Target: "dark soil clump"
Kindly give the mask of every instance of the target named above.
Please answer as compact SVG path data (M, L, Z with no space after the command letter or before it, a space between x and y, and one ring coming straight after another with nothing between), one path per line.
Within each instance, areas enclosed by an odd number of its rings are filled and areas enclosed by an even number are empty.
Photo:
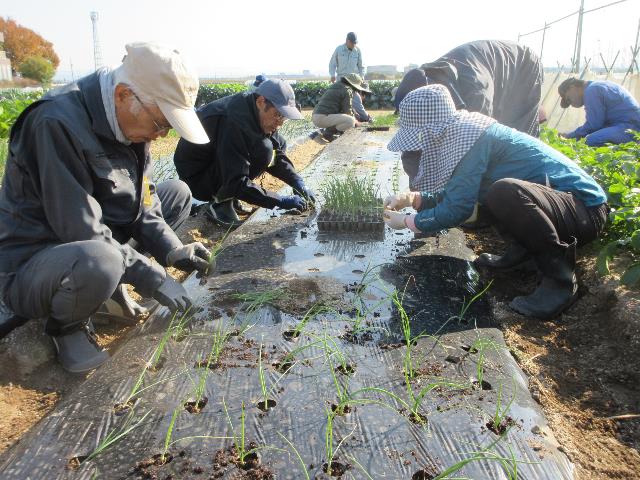
M329 467L328 463L324 463L322 468L324 473L326 473L334 477L340 477L346 473L351 467L350 464L333 461L331 464L331 471L332 472L328 473Z
M511 426L516 425L515 420L510 416L506 416L497 426L493 419L486 423L486 427L495 434L499 436L503 435Z

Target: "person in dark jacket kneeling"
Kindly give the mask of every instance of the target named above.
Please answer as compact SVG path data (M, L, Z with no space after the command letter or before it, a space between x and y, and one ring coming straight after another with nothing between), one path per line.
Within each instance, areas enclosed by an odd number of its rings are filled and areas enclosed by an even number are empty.
M543 276L542 282L532 294L515 298L509 305L523 315L546 319L554 317L573 303L577 294L575 271L576 247L592 241L600 234L606 221L608 208L604 191L589 175L564 155L535 138L503 125L483 114L457 110L447 88L440 85L431 85L411 91L400 104L400 129L387 147L392 151L421 151L420 167L415 182L416 190L385 198L384 220L389 226L396 229L409 228L415 232L434 233L447 228L458 226L473 216L478 203L487 207L496 228L511 243L503 255L484 253L476 260L479 265L500 269L515 268L532 258ZM397 210L412 206L418 213L406 214Z
M284 138L277 131L286 119L303 119L302 114L297 109L293 90L289 84L281 80L269 80L262 82L254 92L231 95L212 102L199 108L197 113L211 141L205 145L196 144L185 139L179 140L174 156L174 162L180 179L186 182L195 198L209 203L206 213L211 220L222 226L234 228L242 223L237 213L246 213L238 200L261 207L305 210L310 202L315 202L315 196L297 173L286 153L287 146ZM268 191L252 181L265 172L275 176L293 188L293 195L282 195Z
M45 320L45 331L53 338L61 365L70 372L86 372L104 363L110 356L96 342L90 319L111 297L132 314L139 308L126 294L125 284L132 284L140 295L152 297L173 311L186 311L193 304L185 288L167 274L164 267L173 266L188 271L208 272L208 251L201 243L183 244L173 231L189 216L191 197L188 187L177 179L155 185L148 142L167 135L171 127L192 142L205 143L209 140L193 109L198 89L198 76L174 49L150 43L133 43L126 46L127 56L116 70L102 69L33 103L19 116L11 130L7 163L0 195L0 298L18 318ZM141 251L153 254L154 262Z

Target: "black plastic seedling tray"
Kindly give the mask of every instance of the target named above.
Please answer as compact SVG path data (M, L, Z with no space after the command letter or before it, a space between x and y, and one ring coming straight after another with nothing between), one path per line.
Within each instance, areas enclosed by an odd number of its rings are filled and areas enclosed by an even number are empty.
M379 232L384 231L384 222L379 212L374 212L346 214L342 213L336 213L329 211L323 211L318 215L317 223L319 231L348 232Z

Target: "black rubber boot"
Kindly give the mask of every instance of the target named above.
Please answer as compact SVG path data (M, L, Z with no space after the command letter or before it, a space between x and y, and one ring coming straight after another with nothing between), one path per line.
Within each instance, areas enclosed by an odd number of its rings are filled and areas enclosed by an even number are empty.
M236 213L239 214L244 215L248 215L252 213L253 209L245 207L238 199L234 199L233 202L233 207Z
M516 297L510 304L511 308L522 315L544 319L550 319L555 317L572 304L577 298L578 285L575 274L576 250L576 238L572 242L557 250L541 253L535 256L536 265L543 275L542 281L534 292L527 296Z
M85 373L98 367L108 360L109 354L98 345L91 321L87 320L80 325L65 329L61 334L51 337L58 353L58 359L64 369L72 373Z
M212 201L205 212L206 216L215 223L226 228L235 229L243 223L236 213L233 207L233 199L230 199L223 202L218 202Z
M532 257L528 250L518 243L513 242L508 245L504 254L500 255L485 253L480 254L475 261L476 265L486 267L502 270L514 269L522 265L532 258Z
M339 133L336 127L328 127L324 129L323 130L322 135L325 140L329 141L329 142L334 140L335 136L337 136Z

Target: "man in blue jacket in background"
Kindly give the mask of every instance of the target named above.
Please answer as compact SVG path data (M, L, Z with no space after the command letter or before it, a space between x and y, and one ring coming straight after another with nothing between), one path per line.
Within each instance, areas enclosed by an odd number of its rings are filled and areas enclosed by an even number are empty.
M607 81L586 81L571 77L559 84L558 92L561 98L561 107L566 108L570 105L576 108L584 106L586 115L586 123L571 132L563 135L564 137L578 139L585 138L586 144L590 146L599 146L609 143L617 144L633 141L634 137L628 130L640 131L640 106L637 100L623 87L613 82Z

